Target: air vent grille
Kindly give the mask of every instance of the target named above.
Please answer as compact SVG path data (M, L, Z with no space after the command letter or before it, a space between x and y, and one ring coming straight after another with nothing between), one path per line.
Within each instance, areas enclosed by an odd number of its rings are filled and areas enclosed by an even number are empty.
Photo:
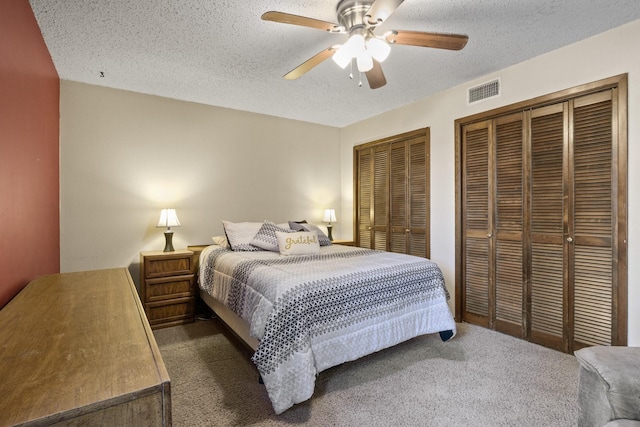
M481 101L486 99L495 97L500 95L500 80L498 77L497 79L475 86L468 89L468 104L470 104Z

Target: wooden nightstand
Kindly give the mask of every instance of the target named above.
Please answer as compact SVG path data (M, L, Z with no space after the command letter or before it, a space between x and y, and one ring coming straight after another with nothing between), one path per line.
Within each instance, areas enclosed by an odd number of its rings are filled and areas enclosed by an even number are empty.
M140 269L141 273L140 288L141 298L149 324L154 329L193 322L195 318L195 298L196 294L193 268L193 252L189 250L179 250L171 252L153 251L140 253Z
M331 243L336 244L348 246L354 246L354 241L352 240L335 240Z

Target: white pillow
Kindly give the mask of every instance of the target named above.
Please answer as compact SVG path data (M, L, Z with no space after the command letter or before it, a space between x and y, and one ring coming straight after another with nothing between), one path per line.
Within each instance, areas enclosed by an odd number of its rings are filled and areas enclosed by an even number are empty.
M276 234L278 241L279 250L282 255L296 255L317 254L320 249L319 240L317 234L314 232L301 232L289 233L276 231Z
M215 236L211 238L213 239L214 244L221 246L225 248L229 248L229 244L227 239L226 236Z
M249 222L235 223L223 220L222 221L229 244L233 251L258 251L262 249L251 245L250 243L263 224L259 222Z

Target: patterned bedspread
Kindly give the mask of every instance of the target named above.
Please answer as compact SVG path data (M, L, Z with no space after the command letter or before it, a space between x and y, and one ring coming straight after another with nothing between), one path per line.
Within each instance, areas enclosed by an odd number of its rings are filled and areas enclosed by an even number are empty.
M455 323L447 303L448 296L441 271L436 264L426 259L399 254L337 245L322 247L319 255L283 256L274 252L236 252L213 245L203 251L200 262L200 286L250 324L250 334L261 341L253 359L261 375L276 413L281 413L295 404L309 399L313 394L317 372L394 345L419 335L449 330L456 331Z

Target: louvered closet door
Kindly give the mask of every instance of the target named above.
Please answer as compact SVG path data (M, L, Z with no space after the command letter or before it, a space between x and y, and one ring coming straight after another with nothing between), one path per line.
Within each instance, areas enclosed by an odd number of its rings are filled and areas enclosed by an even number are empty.
M391 195L390 214L390 245L389 250L392 252L403 253L407 253L408 223L408 209L407 202L409 190L407 171L407 153L405 141L394 143L390 145L390 191Z
M563 335L566 313L564 301L567 293L565 275L569 271L564 268L568 262L564 242L564 219L570 213L568 203L563 204L563 199L570 183L563 181L566 165L568 145L567 136L565 131L567 119L566 104L559 104L537 109L531 111L531 148L531 210L530 214L531 228L531 250L530 341L563 351Z
M528 110L517 104L509 116L503 110L457 122L459 145L457 160L459 194L456 250L462 258L456 267L456 311L464 321L492 328L552 348L569 353L586 346L601 345L627 345L627 183L626 76L602 80L601 86L585 85L578 92L573 88L551 98L545 96L532 103ZM486 121L473 123L481 117Z
M354 147L354 165L356 196L356 244L361 247L409 254L422 257L429 257L430 236L429 223L430 219L429 156L429 128L424 128Z
M489 298L493 260L492 230L490 220L493 214L493 210L490 204L490 190L493 185L492 174L489 173L492 135L491 128L492 122L488 121L464 126L463 130L462 159L463 184L462 191L462 221L463 237L462 264L463 268L462 275L464 280L462 309L464 321L488 327L493 316Z
M614 201L617 193L612 178L615 165L613 161L615 152L612 134L614 127L612 108L612 92L608 91L576 99L572 102L573 112L573 167L574 209L573 222L570 226L569 236L573 241L570 247L573 251L574 268L572 273L573 281L573 350L590 345L609 345L612 341L612 331L614 252L614 230L612 222L614 215Z
M424 134L407 142L408 148L408 158L409 168L408 173L409 191L408 202L409 206L408 219L408 245L406 253L421 257L430 257L429 245L430 235L429 227L430 223L430 177L428 171L428 166L430 163L428 134Z
M360 149L357 156L358 186L357 194L358 198L358 240L357 245L361 247L382 250L387 250L387 229L389 197L389 150L387 145Z
M429 220L429 177L427 172L428 158L428 151L427 134L423 132L406 140L391 144L390 151L390 192L391 196L390 215L390 251L409 254L422 257L429 257L429 232L428 228Z
M371 247L378 250L387 250L387 229L389 210L389 150L388 146L375 146L373 150L373 207L371 223L372 242Z
M532 242L531 285L531 340L567 352L589 345L607 345L612 343L612 328L614 273L614 203L616 192L613 179L615 142L611 132L614 128L611 90L533 111L531 121L532 182L531 189L531 238Z
M372 190L373 186L373 158L371 149L365 149L357 151L357 168L358 172L357 179L357 192L358 198L357 202L358 228L358 239L357 246L365 248L372 248L372 234L371 230L372 224L371 220L372 216L373 196Z
M493 199L495 203L494 228L493 234L495 249L495 271L494 275L495 287L495 329L520 337L525 337L523 300L525 284L524 259L524 193L523 152L524 148L523 127L523 113L495 119L495 195Z

